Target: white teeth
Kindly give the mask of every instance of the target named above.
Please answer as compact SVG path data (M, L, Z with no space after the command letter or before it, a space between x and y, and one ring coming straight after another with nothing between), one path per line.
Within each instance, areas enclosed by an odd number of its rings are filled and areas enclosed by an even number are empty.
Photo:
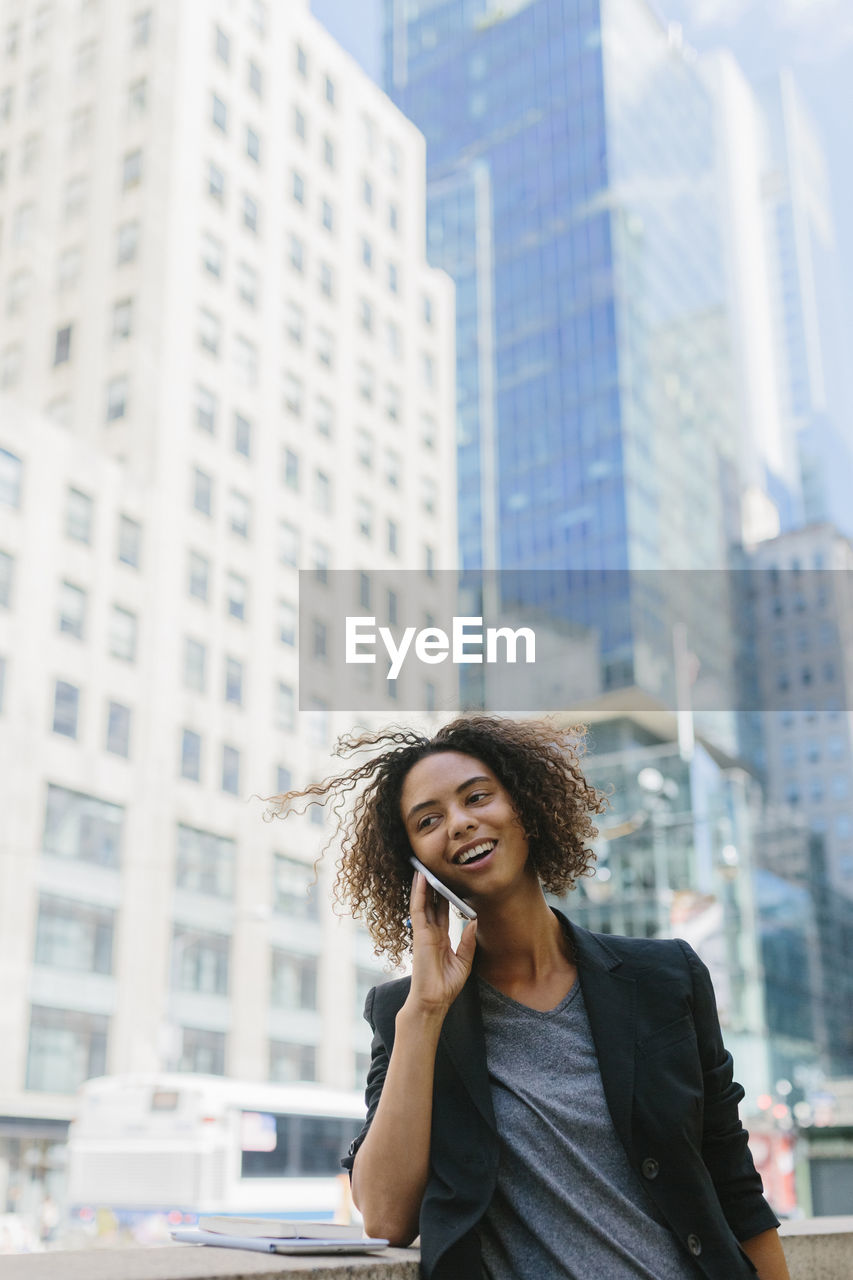
M455 859L458 865L463 865L474 858L491 850L494 847L495 841L486 841L466 851Z

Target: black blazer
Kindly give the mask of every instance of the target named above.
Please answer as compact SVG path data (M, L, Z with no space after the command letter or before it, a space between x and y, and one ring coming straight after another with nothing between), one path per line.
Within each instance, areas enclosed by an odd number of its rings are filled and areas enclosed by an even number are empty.
M745 1091L733 1080L731 1055L724 1049L709 972L688 944L679 940L645 940L590 933L557 914L572 943L610 1115L630 1162L685 1251L685 1263L710 1280L737 1280L755 1275L755 1268L737 1244L779 1224L763 1196L737 1110ZM492 1107L477 986L473 973L446 1016L436 1054L429 1178L420 1210L421 1266L425 1280L474 1280L482 1274L476 1227L490 1203L496 1183L500 1147ZM394 1040L396 1015L409 993L409 978L376 987L368 994L364 1014L374 1033L366 1093L368 1119L341 1164L350 1171L378 1104ZM566 1240L570 1247L571 1223L566 1223Z

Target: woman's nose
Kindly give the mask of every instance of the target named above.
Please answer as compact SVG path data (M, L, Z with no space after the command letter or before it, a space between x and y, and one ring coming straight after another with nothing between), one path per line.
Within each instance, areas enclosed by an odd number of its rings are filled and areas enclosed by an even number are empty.
M472 815L463 809L460 809L452 814L450 827L455 838L463 833L472 829L476 824L475 820Z

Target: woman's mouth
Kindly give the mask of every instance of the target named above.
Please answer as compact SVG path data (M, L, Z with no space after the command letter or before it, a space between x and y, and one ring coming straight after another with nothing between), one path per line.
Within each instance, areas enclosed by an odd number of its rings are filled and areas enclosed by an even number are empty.
M491 854L497 844L497 840L484 840L457 854L453 860L455 865L462 866L472 865L481 861Z

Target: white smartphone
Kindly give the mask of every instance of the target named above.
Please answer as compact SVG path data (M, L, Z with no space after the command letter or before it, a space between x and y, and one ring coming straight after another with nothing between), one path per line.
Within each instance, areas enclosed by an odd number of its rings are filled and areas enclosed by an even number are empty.
M444 898L469 920L477 920L477 914L475 910L442 882L415 856L410 856L410 862L425 878L432 888Z

